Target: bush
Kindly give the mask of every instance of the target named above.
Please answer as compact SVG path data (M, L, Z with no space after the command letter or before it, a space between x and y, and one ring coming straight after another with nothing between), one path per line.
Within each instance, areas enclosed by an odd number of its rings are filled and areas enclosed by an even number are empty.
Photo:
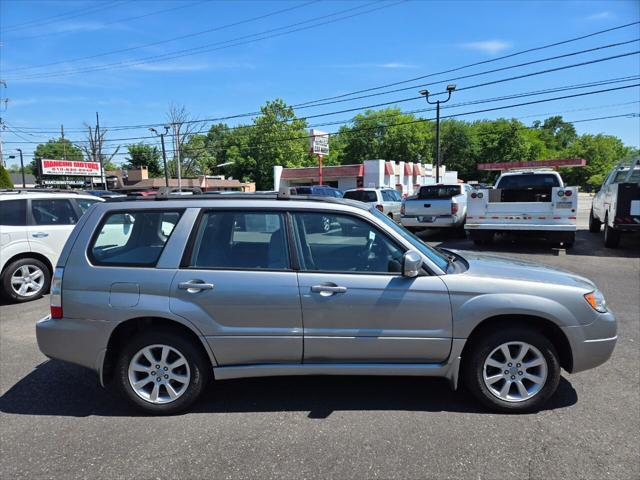
M10 176L8 171L7 170L4 166L0 165L0 188L13 188L13 184Z

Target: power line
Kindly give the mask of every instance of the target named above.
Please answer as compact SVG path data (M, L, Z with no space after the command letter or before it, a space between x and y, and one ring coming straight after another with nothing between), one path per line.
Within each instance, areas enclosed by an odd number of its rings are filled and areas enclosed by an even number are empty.
M118 5L127 3L124 1L114 1L112 2L105 3L60 14L49 17L42 18L8 26L1 29L3 34L10 31L20 30L28 28L32 28L35 26L40 26L56 22L62 20L66 20L83 16L103 10L111 8Z
M215 43L176 51L129 61L122 61L113 63L55 72L43 75L31 74L20 77L12 77L12 80L39 78L47 78L71 75L133 66L167 60L219 50L252 43L298 32L337 22L394 6L407 2L409 0L401 0L355 13L317 23L303 27L291 29L296 26L316 22L321 19L335 17L351 11L363 8L380 2L373 2L326 15L253 34L247 35L230 40ZM279 33L269 34L267 33L287 30ZM259 38L241 41L252 37ZM211 48L221 44L222 46Z
M554 47L570 43L626 28L640 24L640 21L637 21L594 32L584 35L523 50L509 54L445 70L439 72L435 72L404 80L342 94L323 98L293 105L293 107L298 107L312 103L341 98L367 92L374 90L382 89L416 81L435 76L451 73L465 69L481 65L495 62L521 55Z
M289 7L258 16L222 25L212 28L163 40L121 49L113 50L92 55L65 60L56 61L44 64L28 66L13 69L8 72L9 74L19 71L36 69L85 60L121 53L127 52L159 45L218 31L271 17L280 14L299 9L319 1L320 0L313 0L302 4ZM169 11L184 7L184 5L161 11L156 13ZM205 2L194 2L197 4Z
M177 6L134 16L103 22L102 25L106 26L114 24L130 22L131 21L177 10L183 10L200 4L207 3L207 0L201 0L187 4L181 4ZM72 32L74 30L59 30L40 34L10 38L10 41L26 40L68 33ZM30 68L28 67L20 67L23 68Z

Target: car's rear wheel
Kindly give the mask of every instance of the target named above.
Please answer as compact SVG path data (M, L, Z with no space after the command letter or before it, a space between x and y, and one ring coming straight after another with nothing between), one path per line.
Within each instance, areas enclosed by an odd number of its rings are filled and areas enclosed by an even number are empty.
M602 225L602 222L594 216L593 207L590 212L589 221L589 231L592 233L599 233L601 229Z
M493 410L518 413L537 410L552 396L556 389L560 378L560 367L558 355L552 343L540 333L523 328L511 327L491 333L473 341L469 353L465 354L463 372L465 384L472 394L486 406Z
M119 354L116 371L117 388L135 406L149 413L158 414L173 414L187 409L196 401L209 381L211 369L207 359L193 342L179 333L163 329L155 331L146 331L139 334L126 344Z
M25 258L14 261L6 267L2 279L3 292L6 297L16 302L24 302L34 300L40 298L49 290L51 279L50 271L42 261L31 258Z

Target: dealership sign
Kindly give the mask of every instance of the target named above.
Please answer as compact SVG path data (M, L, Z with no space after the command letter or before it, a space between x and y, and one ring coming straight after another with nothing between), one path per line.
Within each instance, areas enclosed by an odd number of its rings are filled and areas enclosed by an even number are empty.
M57 175L74 176L97 177L101 176L100 162L71 161L67 160L61 160L41 159L41 171L42 175Z
M311 141L311 149L312 153L316 155L327 156L329 153L329 134L316 129L310 129Z

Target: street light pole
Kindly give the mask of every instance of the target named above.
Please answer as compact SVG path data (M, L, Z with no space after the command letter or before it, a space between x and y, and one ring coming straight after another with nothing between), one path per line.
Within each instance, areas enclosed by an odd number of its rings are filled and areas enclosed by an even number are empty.
M446 88L448 95L446 100L437 100L433 102L429 100L430 91L424 90L419 91L420 95L424 96L428 104L436 105L436 183L440 183L440 167L441 163L440 140L440 104L445 103L450 100L452 92L456 89L456 85L450 83ZM433 95L438 95L442 93L437 93Z
M169 182L167 164L165 146L164 139L164 135L168 132L169 128L168 126L164 126L166 132L160 133L154 128L149 128L150 131L160 137L161 143L163 162L164 169L165 183L166 187L169 187Z
M21 174L22 178L23 188L26 188L25 174L24 171L23 154L22 149L19 148L15 149L19 152L20 156Z

